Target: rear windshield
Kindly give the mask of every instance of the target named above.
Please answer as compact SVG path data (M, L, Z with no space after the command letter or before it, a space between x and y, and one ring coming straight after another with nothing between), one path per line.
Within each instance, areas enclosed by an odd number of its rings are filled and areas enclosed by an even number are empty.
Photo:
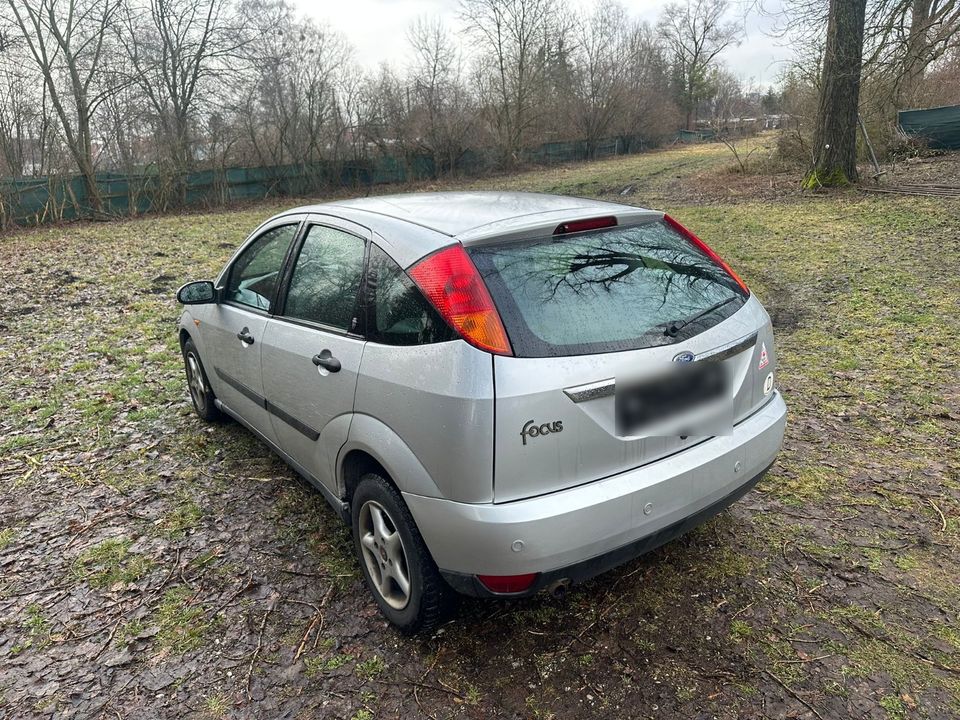
M528 357L587 354L665 345L689 338L735 313L746 300L747 295L723 269L664 222L658 221L638 226L617 228L563 237L551 237L515 243L467 248L493 297L505 325L516 355Z

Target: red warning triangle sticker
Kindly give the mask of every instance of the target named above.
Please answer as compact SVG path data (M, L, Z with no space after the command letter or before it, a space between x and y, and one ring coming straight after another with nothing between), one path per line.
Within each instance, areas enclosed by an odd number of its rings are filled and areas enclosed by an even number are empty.
M767 350L764 343L762 343L761 348L759 360L758 369L762 369L766 367L769 363L769 359Z

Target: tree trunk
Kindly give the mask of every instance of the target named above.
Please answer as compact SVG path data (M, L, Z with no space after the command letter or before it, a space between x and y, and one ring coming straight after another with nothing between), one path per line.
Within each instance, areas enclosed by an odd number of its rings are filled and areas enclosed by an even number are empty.
M82 96L82 101L77 101L78 111L78 151L77 164L83 179L86 192L86 199L89 206L95 214L102 214L104 210L103 202L96 180L96 170L93 156L91 126L91 118L86 110L89 106L86 102L86 98Z
M814 141L814 167L804 180L804 186L809 189L825 186L845 186L857 180L856 156L856 138L865 20L866 0L830 0L829 20Z
M916 106L915 102L918 90L928 63L930 19L932 0L914 0L911 11L911 22L898 90L898 110Z

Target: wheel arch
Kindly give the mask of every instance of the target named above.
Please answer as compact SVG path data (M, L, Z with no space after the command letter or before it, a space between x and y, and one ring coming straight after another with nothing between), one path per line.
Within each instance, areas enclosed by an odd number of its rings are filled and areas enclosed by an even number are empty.
M435 481L406 444L393 430L372 416L358 414L353 417L350 427L348 439L338 454L337 468L338 492L343 499L349 502L361 476L367 472L377 472L394 485L399 492L435 497L444 497Z

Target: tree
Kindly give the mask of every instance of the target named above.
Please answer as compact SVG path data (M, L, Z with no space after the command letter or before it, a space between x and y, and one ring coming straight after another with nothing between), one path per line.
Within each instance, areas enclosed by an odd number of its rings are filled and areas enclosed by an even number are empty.
M191 124L196 121L200 104L212 89L210 81L222 77L232 70L231 65L239 59L239 51L249 40L244 21L229 0L128 0L119 36L126 49L130 67L130 80L140 88L152 108L161 144L174 174L179 176L193 169L195 157Z
M297 23L282 23L273 31L263 35L268 41L258 43L251 57L257 108L255 116L261 126L261 135L272 163L311 162L319 160L323 153L325 137L335 109L335 90L343 67L349 60L350 50L342 36L328 27L305 20Z
M960 48L960 3L956 0L871 0L867 6L865 45L868 49L864 64L870 70L882 74L893 91L891 99L897 110L912 106L917 100L923 78L928 67L953 49Z
M625 86L624 96L625 110L616 126L619 134L630 135L641 135L643 140L656 143L674 133L680 120L678 109L670 96L669 65L662 46L650 26L644 23L636 23L627 30L626 46L627 50L622 76Z
M865 95L861 99L861 105L868 104L892 127L896 110L923 103L944 103L935 91L930 98L923 97L925 86L924 79L929 69L936 69L938 62L949 57L951 52L960 48L960 2L956 0L867 0L865 18L863 64L862 75ZM796 65L797 70L820 67L828 21L828 4L822 0L793 0L789 3L771 3L777 7L771 12L779 18L779 31L802 56Z
M866 5L866 0L830 0L829 17L813 146L814 166L804 181L804 186L808 188L846 185L857 180L856 145Z
M475 106L463 84L461 56L440 19L419 18L408 29L408 40L413 53L413 60L408 71L408 120L411 132L417 139L418 144L433 155L437 172L451 172L467 147L475 127Z
M483 59L478 77L480 88L492 112L492 124L504 162L517 162L528 134L540 118L551 56L563 31L561 9L556 0L461 0L461 15L468 33L473 36Z
M26 3L21 0L7 0L14 21L41 75L46 93L59 120L68 149L83 179L87 201L94 212L102 212L102 202L95 176L96 167L93 145L93 117L100 104L117 89L103 71L108 29L114 21L119 7L118 0L32 0Z
M617 116L622 113L626 104L627 85L624 81L624 72L629 50L626 32L628 25L625 11L621 5L611 0L601 0L592 13L579 19L574 37L575 44L573 82L567 94L574 129L577 137L586 141L588 154L592 156L595 151L597 141L609 135Z
M695 130L697 106L704 97L709 86L710 72L716 58L727 48L739 44L742 33L738 24L724 21L729 5L728 0L686 0L685 4L673 3L665 8L658 27L666 47L670 55L678 103L685 115L685 125L688 130Z

